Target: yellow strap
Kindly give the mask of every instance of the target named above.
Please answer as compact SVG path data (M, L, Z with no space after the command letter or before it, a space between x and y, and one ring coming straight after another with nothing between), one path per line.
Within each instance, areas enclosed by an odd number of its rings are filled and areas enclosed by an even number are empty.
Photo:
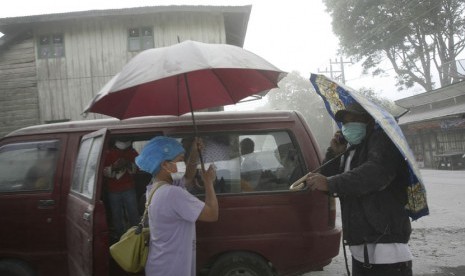
M148 207L151 201L156 190L167 183L163 181L160 181L153 184L153 186L154 186L151 191L149 197L146 199L145 208L140 224L144 224L147 217L148 211Z

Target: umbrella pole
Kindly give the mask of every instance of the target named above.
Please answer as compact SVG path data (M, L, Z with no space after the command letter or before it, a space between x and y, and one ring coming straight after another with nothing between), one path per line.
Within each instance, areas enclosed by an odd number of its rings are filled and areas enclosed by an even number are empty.
M187 79L187 75L188 74L184 73L184 78L189 105L190 107L191 115L193 123L194 131L194 135L197 139L198 135L198 131L195 119L194 112L192 104L191 96L189 87ZM205 171L205 166L204 164L202 155L201 150L199 147L197 147L202 171Z
M343 152L337 155L320 166L312 171L306 174L302 177L294 182L294 183L290 185L290 190L299 190L305 187L304 181L306 180L309 175L315 173L319 171L323 168L337 160L340 157L349 151L355 148L355 146L353 145L351 145Z

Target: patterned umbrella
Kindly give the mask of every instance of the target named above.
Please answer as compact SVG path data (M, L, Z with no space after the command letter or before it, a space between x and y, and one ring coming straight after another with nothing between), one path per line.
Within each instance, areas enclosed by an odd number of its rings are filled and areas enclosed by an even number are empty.
M334 115L337 111L342 110L350 103L357 102L364 107L367 112L375 119L377 124L383 129L393 142L407 161L409 168L409 186L407 187L408 201L406 208L410 217L414 220L429 214L426 194L426 190L423 184L420 173L413 154L402 131L397 123L396 119L391 114L381 107L375 104L362 95L350 88L331 80L323 75L311 74L310 81L318 94L320 95L324 102L328 112L334 119ZM338 122L340 128L342 123Z

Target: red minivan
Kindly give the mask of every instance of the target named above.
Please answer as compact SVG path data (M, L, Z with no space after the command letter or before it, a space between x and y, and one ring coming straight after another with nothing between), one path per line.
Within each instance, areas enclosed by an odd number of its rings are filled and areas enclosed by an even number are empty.
M197 223L197 261L198 275L296 275L323 268L338 254L341 231L335 224L335 200L320 192L307 189L297 191L288 189L294 181L320 165L321 157L315 140L301 115L293 111L274 111L270 112L209 112L195 114L199 131L208 151L210 143L220 145L221 153L212 150L204 156L206 163L215 162L218 179L215 186L221 212L217 223ZM107 119L33 126L15 131L0 140L0 248L0 275L30 276L39 275L126 275L111 259L108 249L113 228L109 220L102 174L105 151L116 138L128 138L139 153L147 141L158 135L172 136L182 141L193 137L191 115L150 117L123 120ZM140 172L135 175L138 196L142 197L151 176ZM254 145L251 151L241 155L241 143L245 140ZM202 199L202 190L190 191ZM255 161L253 166L247 165L251 159Z

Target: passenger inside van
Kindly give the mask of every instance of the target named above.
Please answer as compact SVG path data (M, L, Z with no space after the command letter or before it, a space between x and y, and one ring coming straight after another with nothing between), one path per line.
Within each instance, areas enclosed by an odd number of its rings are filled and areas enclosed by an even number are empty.
M276 171L276 175L279 183L288 183L287 187L288 186L293 183L300 178L303 174L299 164L298 158L297 151L292 143L285 144L279 145L275 153L277 155L278 159L282 166L282 168L280 168Z
M137 170L134 159L138 154L132 146L132 140L119 138L115 140L112 146L106 153L103 173L107 199L107 205L110 209L111 221L114 230L112 237L118 241L122 234L130 227L139 224L139 219L138 202L135 187L134 174Z
M230 142L230 136L226 134L218 134L216 135L210 135L203 138L204 144L204 148L202 152L202 156L204 163L208 164L213 163L217 168L216 175L217 179L214 185L215 191L217 193L228 193L232 191L232 185L231 181L233 178L233 168L231 160L232 154Z
M52 183L53 183L54 169L56 161L57 150L49 148L42 152L38 157L35 163L27 172L24 182L24 189L29 190L46 190L51 189Z
M240 144L241 162L241 179L244 181L241 183L242 191L250 191L255 189L258 184L262 172L262 168L261 164L257 161L257 157L255 156L254 151L255 144L253 140L247 137L241 140Z
M303 174L299 161L297 151L292 143L285 143L287 144L282 144L277 147L274 152L274 156L278 161L280 165L275 169L273 171L269 170L264 170L260 177L259 185L258 183L256 190L262 191L283 190L287 190L291 184L300 178Z
M239 137L235 134L223 134L203 135L204 147L202 151L202 159L206 167L210 164L215 164L217 179L214 186L216 193L222 193L241 192L240 161L241 161L239 152ZM202 181L200 177L199 170L198 170L192 186L188 190L193 194L203 194L204 192ZM192 140L192 137L185 137L180 140L186 152L190 152L190 144ZM198 168L200 170L200 164Z
M202 152L202 158L205 163L210 163L218 161L229 160L231 157L231 152L229 139L229 135L213 135L203 138L205 147Z

